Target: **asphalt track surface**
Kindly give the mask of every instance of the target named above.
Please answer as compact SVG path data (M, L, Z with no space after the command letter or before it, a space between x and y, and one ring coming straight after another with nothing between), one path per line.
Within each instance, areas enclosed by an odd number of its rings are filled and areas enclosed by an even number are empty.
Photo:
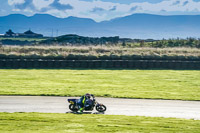
M107 106L107 111L103 114L114 115L118 115L139 116L162 117L172 117L190 119L200 120L200 101L190 101L168 100L160 100L138 99L131 99L109 98L98 98L97 96L96 100L100 103L102 103ZM69 107L68 109L69 104L67 101L68 98L73 98L71 97L57 97L31 96L0 96L0 112L32 112L55 113L70 113ZM95 111L91 112L87 112L90 113L98 113Z

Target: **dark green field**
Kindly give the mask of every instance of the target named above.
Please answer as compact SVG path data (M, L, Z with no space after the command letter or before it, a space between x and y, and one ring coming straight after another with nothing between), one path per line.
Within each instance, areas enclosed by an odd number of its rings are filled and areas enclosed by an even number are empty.
M0 42L2 40L12 40L25 41L35 41L39 42L40 41L45 40L45 38L7 38L3 37L5 38L0 38Z
M129 116L122 116L100 115L84 115L62 114L55 114L33 113L0 113L0 132L4 133L8 132L12 133L37 132L53 132L51 133L60 132L58 133L67 132L93 132L98 133L102 132L103 133L108 132L139 133L137 132L147 133L151 132L158 133L167 133L171 132L176 133L200 133L200 121L198 120L174 119L176 118L159 118L157 117L153 118L149 117Z

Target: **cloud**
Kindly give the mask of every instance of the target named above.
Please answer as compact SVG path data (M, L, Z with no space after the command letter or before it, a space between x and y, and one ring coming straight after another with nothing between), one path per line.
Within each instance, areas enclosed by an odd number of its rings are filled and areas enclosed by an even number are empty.
M68 13L61 10L55 9L51 9L47 11L44 13L50 14L57 17L64 18L70 16L70 14L68 14Z
M9 5L22 4L26 1L24 0L8 0L8 3Z
M32 5L33 0L27 0L23 3L19 3L15 5L15 8L22 10L29 8L30 9L34 10L35 8L33 4Z
M117 9L116 6L114 6L108 11L115 11Z
M184 7L186 5L190 2L187 1L186 0L183 4Z
M180 4L180 1L177 1L172 4L172 5L176 5Z
M15 11L16 9L20 11L20 10L23 11L23 10L30 11L30 10L35 11L39 11L43 8L47 8L54 0L9 0L8 3L9 5L13 5L15 7Z
M135 11L138 7L139 6L135 6L131 8L130 11Z
M97 12L106 11L102 8L97 7L93 8L91 12Z
M73 9L73 7L69 4L60 4L59 0L55 0L51 5L50 3L50 6L56 9L61 10L66 10Z
M133 14L134 13L146 13L164 15L177 15L181 14L181 15L185 14L200 13L200 4L199 0L157 0L157 2L153 2L151 3L146 0L141 0L144 2L134 2L135 0L134 1L127 4L121 2L121 3L114 2L114 0L103 0L105 1L99 0L54 0L8 0L8 4L13 6L15 11L21 12L40 13L48 13L55 16L59 17L76 16L76 17L89 18L93 19L97 21L100 21L112 19L117 17L121 17Z
M50 5L51 4L55 1L53 0L32 0L33 2L32 3L35 7L37 11L39 11L43 8L48 8Z

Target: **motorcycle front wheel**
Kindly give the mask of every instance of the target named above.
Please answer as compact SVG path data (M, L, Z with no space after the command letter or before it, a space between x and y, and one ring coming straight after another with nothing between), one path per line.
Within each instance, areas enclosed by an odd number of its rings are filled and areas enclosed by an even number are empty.
M106 110L106 106L104 105L97 105L96 108L97 111L100 112L105 112Z

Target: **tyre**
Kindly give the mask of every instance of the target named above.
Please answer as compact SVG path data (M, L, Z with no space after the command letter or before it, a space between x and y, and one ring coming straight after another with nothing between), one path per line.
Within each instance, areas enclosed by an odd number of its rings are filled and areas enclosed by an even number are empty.
M106 110L106 106L104 105L97 105L96 108L97 111L100 112L105 112Z
M74 112L77 112L78 110L74 104L70 104L69 107L70 110Z

